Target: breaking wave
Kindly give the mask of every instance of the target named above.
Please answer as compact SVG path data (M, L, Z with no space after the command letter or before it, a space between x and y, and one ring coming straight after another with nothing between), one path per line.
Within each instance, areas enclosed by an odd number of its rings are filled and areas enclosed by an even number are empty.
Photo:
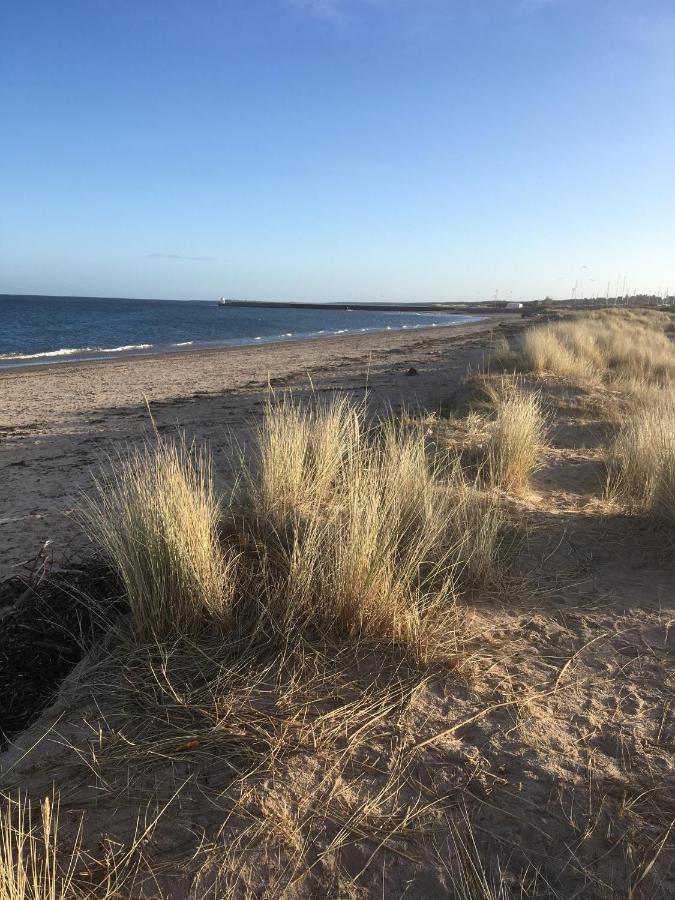
M111 348L96 348L92 347L70 348L62 348L50 351L46 351L30 354L0 354L0 361L26 361L36 359L52 358L70 356L88 353L113 353L152 348L153 344L136 344L132 345L127 345Z

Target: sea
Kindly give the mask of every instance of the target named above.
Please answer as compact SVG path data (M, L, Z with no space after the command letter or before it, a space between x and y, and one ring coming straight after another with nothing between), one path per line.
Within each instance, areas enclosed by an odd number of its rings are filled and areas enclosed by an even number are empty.
M413 311L398 312L374 310L313 308L219 306L215 301L176 301L50 296L0 295L0 368L145 355L321 338L329 336L457 325L477 318L462 315Z

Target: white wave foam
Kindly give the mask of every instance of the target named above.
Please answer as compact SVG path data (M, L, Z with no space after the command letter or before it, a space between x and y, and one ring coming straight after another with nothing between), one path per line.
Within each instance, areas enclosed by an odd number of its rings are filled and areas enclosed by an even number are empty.
M194 345L194 341L186 341L184 342L175 343L171 346L179 347L188 346ZM150 345L144 345L147 346L152 346Z
M32 354L0 354L0 361L26 361L35 359L54 358L87 353L112 353L140 349L147 349L153 346L152 344L139 344L137 345L127 345L114 348L94 348L90 347L70 348L62 348L51 351L45 351Z
M91 351L92 348L62 348L58 350L41 352L33 354L6 354L0 355L0 360L6 360L10 361L17 360L26 360L42 358L63 356L72 355L78 353Z
M150 348L154 345L145 343L147 344L125 345L113 348L99 348L96 352L111 353L120 352L133 350L146 349Z

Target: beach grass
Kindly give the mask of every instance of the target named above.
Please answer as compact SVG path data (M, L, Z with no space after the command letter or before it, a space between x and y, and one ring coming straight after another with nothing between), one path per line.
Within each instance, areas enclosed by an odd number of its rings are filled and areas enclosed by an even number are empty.
M310 630L350 640L378 642L405 651L421 662L450 657L458 647L457 599L466 586L498 581L503 514L496 498L467 477L455 457L431 452L422 427L401 424L391 417L368 423L363 405L342 398L305 405L286 397L267 406L251 452L237 460L235 500L223 510L213 488L211 456L183 441L159 439L118 459L83 505L82 519L125 588L138 640L165 640L216 628L225 631L237 621L283 641Z
M625 416L609 449L608 462L608 494L614 501L626 505L630 511L646 514L671 526L675 526L675 396L671 393L665 393L660 402L653 401L645 406L640 406Z
M526 489L531 475L540 463L546 444L546 422L539 395L533 392L526 393L515 384L510 391L502 391L502 397L496 405L487 451L487 469L491 483L507 491L520 492Z
M235 585L236 555L221 548L218 535L219 506L212 484L211 461L206 451L189 447L183 439L172 441L158 439L119 457L106 475L96 481L95 490L82 504L82 518L88 534L99 545L124 586L137 635L142 640L164 639L208 627L221 627L227 624Z
M389 417L377 423L367 423L364 406L340 399L307 410L287 397L276 405L269 404L257 435L253 461L240 479L244 488L239 500L240 518L259 552L252 569L258 598L263 598L263 615L270 627L286 632L309 627L351 639L377 641L406 650L421 661L445 656L457 646L456 600L465 582L492 577L498 564L502 517L497 504L468 482L456 460L431 454L422 427L404 425Z
M0 900L72 900L76 895L75 880L78 857L77 838L75 850L64 854L59 840L59 804L51 798L46 798L36 807L19 794L15 797L5 797L0 815ZM65 869L60 868L65 860Z
M517 363L521 369L539 374L550 374L582 380L595 379L620 388L634 384L663 386L675 382L675 350L667 332L673 321L668 314L657 311L631 312L606 310L583 315L579 315L526 330L521 339Z
M519 368L539 374L573 379L577 384L606 384L626 400L622 408L608 409L608 417L614 421L617 434L611 439L607 459L607 496L628 509L671 524L675 521L675 354L673 339L673 318L669 313L655 310L618 310L610 309L571 316L566 320L528 329L521 338Z

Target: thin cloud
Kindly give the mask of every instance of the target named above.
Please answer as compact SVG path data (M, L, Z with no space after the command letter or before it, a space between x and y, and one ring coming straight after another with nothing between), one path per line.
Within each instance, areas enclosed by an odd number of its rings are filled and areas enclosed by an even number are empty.
M145 255L145 258L150 259L178 260L187 261L210 262L218 261L216 257L202 256L188 256L176 254L170 254L153 253Z
M361 15L371 12L389 16L420 16L427 21L430 15L442 21L455 16L457 5L474 2L474 0L415 0L281 0L283 2L308 16L316 19L344 25L350 24ZM510 0L510 2L521 2L521 0ZM549 0L549 2L559 2L559 0Z
M446 0L284 0L290 5L316 18L340 21L345 21L359 8L371 9L385 13L400 13L405 12L422 13L431 11L448 17L455 14L462 5L470 7L473 0L461 0L451 3ZM530 12L565 3L575 2L575 0L506 0L517 11Z
M316 18L337 21L342 20L344 16L342 5L342 0L291 0L291 4L297 8Z

